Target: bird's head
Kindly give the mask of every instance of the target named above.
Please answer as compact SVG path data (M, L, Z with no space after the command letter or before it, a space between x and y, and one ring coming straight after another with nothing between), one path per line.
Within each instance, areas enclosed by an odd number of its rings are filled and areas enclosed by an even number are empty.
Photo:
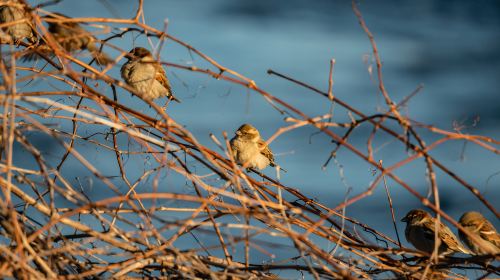
M136 47L131 50L130 50L128 54L124 55L129 59L133 59L136 58L141 59L147 57L152 56L150 51L145 48L141 47Z
M471 225L478 224L485 220L484 216L480 213L475 211L465 212L460 218L459 221L460 224L465 226L467 225Z
M415 209L410 211L409 211L404 218L401 219L402 222L413 223L421 221L426 218L431 216L429 213L421 209Z
M259 131L256 128L249 124L243 124L243 125L239 127L235 134L239 136L247 138L251 138L260 137Z

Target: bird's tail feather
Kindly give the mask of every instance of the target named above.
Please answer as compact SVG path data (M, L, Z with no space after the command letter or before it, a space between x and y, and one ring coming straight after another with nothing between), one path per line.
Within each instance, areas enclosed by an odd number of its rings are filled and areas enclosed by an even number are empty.
M282 171L286 173L287 173L287 170L283 169L282 167L278 165L274 162L274 161L270 163L270 166L273 167L277 167Z
M466 249L463 245L459 244L458 247L458 248L461 252L465 254L469 254L471 255L473 254L470 250Z
M176 103L180 103L182 102L171 93L171 96L170 94L169 99L178 102Z
M22 56L21 60L24 62L37 60L40 56L40 55L44 55L48 56L52 54L50 47L44 44L40 44L40 45L26 51Z

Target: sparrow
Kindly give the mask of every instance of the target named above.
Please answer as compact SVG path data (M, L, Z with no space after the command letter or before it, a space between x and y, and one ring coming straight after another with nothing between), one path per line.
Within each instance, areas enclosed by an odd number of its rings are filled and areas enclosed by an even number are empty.
M25 19L26 21L3 27L0 35L0 39L2 43L9 43L13 42L17 45L26 38L31 44L35 44L38 41L34 27L31 22L31 15L21 3L16 3L18 4L4 5L0 6L0 24L7 24L11 22L18 21Z
M479 212L471 211L463 214L460 219L459 222L468 233L476 237L477 241L472 239L466 234L459 230L459 237L474 253L479 255L488 254L500 254L500 235L492 224L481 214Z
M153 56L149 50L141 47L135 47L125 56L128 60L121 68L121 75L125 82L135 90L135 94L146 100L150 101L165 96L179 103L181 101L174 96L168 79L165 71L162 66Z
M417 249L430 254L434 251L435 239L435 231L436 219L427 212L420 209L415 209L408 212L404 218L400 221L407 223L405 231L405 236L408 242L409 242ZM445 255L452 254L456 252L460 252L470 254L468 250L464 248L457 238L447 226L441 222L439 222L439 231L437 236L438 246L438 251L439 255Z
M44 17L46 19L51 19L47 21L49 32L61 47L69 53L74 53L85 50L89 51L93 58L95 58L96 62L101 65L106 65L114 62L106 54L100 51L96 44L99 40L89 32L82 28L80 24L75 22L67 22L67 20L71 18L59 13L53 13ZM45 44L41 44L38 49L39 51L47 53L52 53L51 48ZM31 60L34 58L32 54L27 56L27 60Z
M266 143L261 137L259 132L256 128L249 124L242 124L235 133L235 136L230 140L230 144L233 155L237 163L245 166L248 168L257 168L261 171L269 165L273 167L277 165L274 160L274 155Z

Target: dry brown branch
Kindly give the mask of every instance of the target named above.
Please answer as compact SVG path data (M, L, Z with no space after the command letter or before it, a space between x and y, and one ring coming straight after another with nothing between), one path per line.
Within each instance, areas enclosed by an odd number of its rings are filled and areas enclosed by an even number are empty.
M386 112L373 115L362 111L342 100L333 88L335 59L331 59L328 75L328 90L324 92L307 83L272 70L268 73L318 95L317 101L332 103L331 112L308 115L305 110L261 87L252 79L222 65L186 42L167 33L145 24L143 1L139 0L137 8L131 18L75 18L55 17L43 7L59 3L55 0L31 8L23 1L2 1L26 10L40 40L38 44L3 45L10 53L1 56L0 71L2 75L0 157L0 276L22 278L62 278L67 279L139 277L239 279L280 279L279 271L291 271L317 279L391 278L414 279L429 277L463 279L467 277L463 271L474 270L486 276L500 276L493 256L439 257L403 247L396 227L398 220L389 188L403 187L405 195L416 199L460 230L464 228L440 208L437 172L452 179L499 218L498 210L469 180L457 174L432 152L449 143L458 140L476 144L486 153L500 154L500 141L490 137L449 131L404 117L400 110L420 88L397 104L390 98L383 81L381 59L375 40L354 0L353 10L369 40L377 68L378 88L388 108ZM128 52L113 44L131 31L159 42L158 52L166 44L177 44L197 56L199 65L184 65L161 61L159 55L154 57L162 64L197 77L210 78L244 88L268 103L270 107L287 116L265 143L271 143L298 129L310 128L335 143L325 151L326 165L336 163L339 151L351 154L373 168L374 178L364 191L348 196L337 205L326 205L324 201L304 195L300 186L290 186L256 170L247 171L236 163L227 135L209 135L216 147L202 141L178 119L152 101L134 97L134 106L122 101L123 94L136 93L135 89L109 73ZM100 52L111 48L120 53L109 65L100 66L76 52L67 49L46 27L49 22L62 24L95 23L100 31L94 33ZM394 230L375 228L349 216L349 208L370 199L380 185L384 184ZM420 160L423 164L433 197L429 198L417 191L415 183L400 176L398 170ZM377 156L375 139L382 134L393 140L405 157L385 166ZM362 126L371 128L364 136L366 146L353 143L352 135L363 131ZM39 147L41 138L55 151L48 153ZM338 121L338 109L345 110L349 121ZM267 255L273 262L255 261L258 255ZM28 21L26 20L0 24L2 28ZM30 54L40 63L22 62ZM141 111L136 104L149 105L149 110ZM42 84L42 89L31 86L32 81ZM187 101L178 106L190 106Z

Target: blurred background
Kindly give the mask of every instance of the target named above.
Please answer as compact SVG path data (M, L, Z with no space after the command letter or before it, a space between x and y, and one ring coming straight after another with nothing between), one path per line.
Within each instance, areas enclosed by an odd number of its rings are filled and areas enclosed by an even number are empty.
M316 87L326 92L328 85L329 59L336 59L333 91L337 97L369 115L388 110L376 84L375 66L369 41L352 10L350 1L319 0L315 1L283 0L226 1L222 0L146 0L144 4L146 23L186 42L223 65L252 79L263 89L312 116L328 114L332 106L325 98L277 77L266 74L270 68ZM383 64L384 81L391 98L398 103L422 85L422 89L400 110L412 120L457 132L484 135L500 140L500 1L453 1L423 0L419 1L359 1L359 7L376 40ZM191 131L201 143L217 149L209 137L210 132L222 139L223 130L231 136L242 123L252 123L266 139L287 124L281 114L270 106L262 96L245 88L203 75L168 66L167 72L175 93L184 103L170 105L167 111L171 117ZM348 150L341 148L336 157L326 168L321 168L336 145L311 128L301 128L282 135L270 144L277 160L288 172L281 174L281 182L330 207L334 206L366 189L375 177L372 168ZM448 141L430 153L477 189L494 205L500 205L500 166L498 156L479 147L463 141ZM138 2L134 0L90 0L86 1L64 1L45 9L60 12L72 17L133 17ZM498 220L467 190L441 171L436 170L437 180L440 190L442 208L457 220L464 211L474 210L482 212L499 228ZM373 195L347 208L346 214L395 238L384 188L379 184ZM374 141L375 159L389 166L409 156L404 146L379 131ZM163 61L206 68L208 64L172 41L167 41L160 53ZM420 159L403 167L395 173L424 195L429 192L424 161ZM397 221L413 208L421 207L419 201L395 182L388 180L388 186L392 196ZM135 33L110 42L126 50L136 46L153 47L143 35ZM371 126L359 126L349 141L365 152ZM89 146L88 159L96 159L106 175L118 176L116 166L108 164L102 154L92 155L93 146ZM153 109L124 91L120 100L150 113ZM81 179L84 168L76 162L65 166L66 173ZM56 147L44 143L42 136L34 133L31 137L40 137L40 147L48 154L60 154ZM442 137L421 128L417 130L428 144ZM145 168L142 162L126 162L128 168L139 176ZM347 113L336 104L334 121L350 121ZM98 200L103 193L96 187L88 187L88 196ZM160 188L173 188L177 181L163 178ZM119 79L119 66L109 73ZM404 235L404 224L398 222L400 236ZM106 85L101 85L103 91L112 96ZM275 178L275 172L270 169L264 172ZM332 129L342 136L345 130ZM194 192L185 186L183 191ZM143 190L151 187L144 183ZM111 153L110 161L116 161Z

